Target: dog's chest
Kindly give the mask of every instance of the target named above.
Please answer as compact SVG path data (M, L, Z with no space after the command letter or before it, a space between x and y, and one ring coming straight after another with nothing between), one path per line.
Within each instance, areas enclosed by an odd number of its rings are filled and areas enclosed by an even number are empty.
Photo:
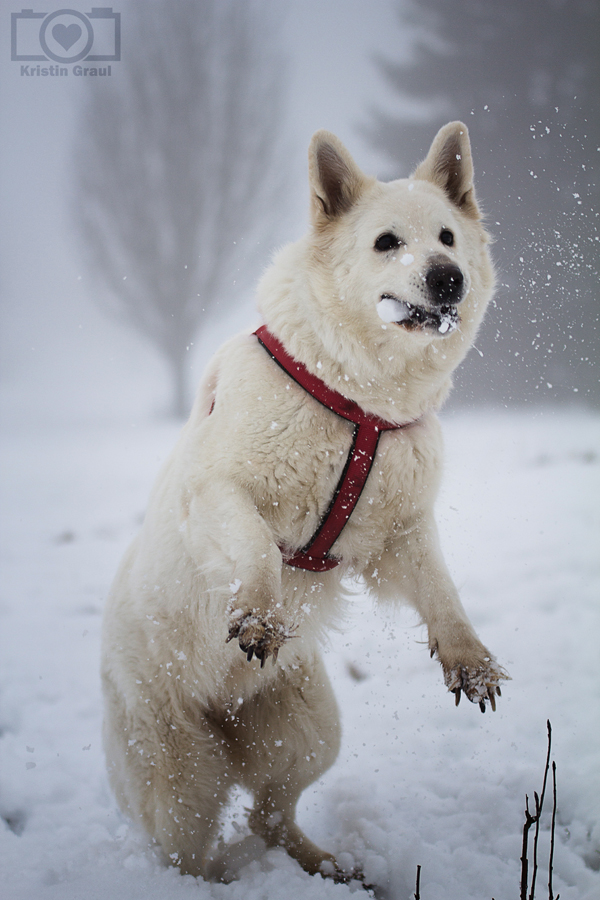
M351 456L356 427L312 402L304 404L291 415L284 411L263 426L264 439L253 443L252 452L245 464L245 473L252 476L248 483L260 513L271 526L280 545L296 548L304 547L322 524L339 487ZM362 541L376 552L376 545L382 544L390 533L409 524L421 508L428 503L432 492L436 490L439 452L436 429L422 423L405 428L382 433L372 462L371 469L356 505L338 540L335 548L341 551Z
M395 533L410 528L422 509L430 505L438 490L440 450L436 427L431 429L426 425L417 424L400 430L387 432L381 435L371 470L360 498L333 551L333 555L367 558L382 551L387 540Z
M232 367L222 372L217 391L217 402L202 431L202 443L192 455L195 467L200 462L205 477L242 488L271 529L278 545L293 550L305 547L312 539L327 513L348 462L357 426L321 405L272 361L257 343L243 348L237 363L248 375L241 383ZM430 503L437 486L440 449L439 425L434 415L428 414L416 425L381 433L371 469L357 504L333 550L351 548L351 556L356 557L355 549L362 540L366 547L384 543L388 534L399 528L408 527L420 510Z

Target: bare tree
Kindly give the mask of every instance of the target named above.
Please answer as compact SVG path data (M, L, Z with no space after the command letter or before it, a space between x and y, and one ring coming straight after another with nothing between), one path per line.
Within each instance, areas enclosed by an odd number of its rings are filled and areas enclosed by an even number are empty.
M399 0L399 25L411 28L414 39L411 53L401 59L378 59L379 72L407 111L392 115L390 109L374 108L365 133L393 162L393 177L412 166L436 129L450 118L462 118L469 126L476 161L478 193L490 215L501 284L497 305L490 311L477 344L484 357L472 353L459 377L466 395L479 400L493 396L502 403L536 399L600 401L597 365L599 357L598 298L598 147L600 143L600 56L597 49L600 5L596 0L456 0Z
M273 224L281 220L281 191L285 172L281 142L284 65L274 48L275 28L266 2L241 0L154 0L127 5L123 14L123 52L118 71L110 78L90 84L76 151L76 218L87 262L109 290L97 296L117 316L150 340L170 365L174 382L173 412L179 416L187 412L186 350L202 322L230 295L233 284L240 291L247 282L238 272L242 265L247 278L255 276L260 240L268 241Z

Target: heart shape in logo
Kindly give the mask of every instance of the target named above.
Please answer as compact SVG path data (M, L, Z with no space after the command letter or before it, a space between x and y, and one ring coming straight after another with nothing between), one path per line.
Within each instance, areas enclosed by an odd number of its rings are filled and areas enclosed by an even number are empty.
M53 27L52 32L53 37L62 48L67 51L75 44L82 34L82 30L80 26L74 23L67 26L63 24L58 24Z

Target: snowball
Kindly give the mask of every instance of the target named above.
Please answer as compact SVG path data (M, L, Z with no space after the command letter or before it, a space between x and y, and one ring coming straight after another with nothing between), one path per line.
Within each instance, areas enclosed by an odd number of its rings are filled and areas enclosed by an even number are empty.
M377 305L377 311L379 316L383 321L388 323L395 322L399 322L410 317L407 305L398 300L388 297L381 300Z

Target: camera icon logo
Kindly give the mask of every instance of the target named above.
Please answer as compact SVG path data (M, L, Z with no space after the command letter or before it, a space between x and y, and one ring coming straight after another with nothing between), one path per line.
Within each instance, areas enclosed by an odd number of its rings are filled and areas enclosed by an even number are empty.
M70 9L62 9L49 13L24 9L19 13L11 13L11 60L16 61L40 61L51 60L58 63L69 64L81 61L120 61L121 30L120 13L113 12L112 8L93 8L86 14Z

